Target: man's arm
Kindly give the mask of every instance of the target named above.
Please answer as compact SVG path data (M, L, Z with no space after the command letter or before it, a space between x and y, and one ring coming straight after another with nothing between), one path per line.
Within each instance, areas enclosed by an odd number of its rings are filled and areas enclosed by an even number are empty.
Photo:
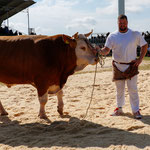
M138 59L134 60L135 64L135 66L139 66L141 63L143 59L147 52L148 46L148 44L145 44L145 45L141 47L141 53Z

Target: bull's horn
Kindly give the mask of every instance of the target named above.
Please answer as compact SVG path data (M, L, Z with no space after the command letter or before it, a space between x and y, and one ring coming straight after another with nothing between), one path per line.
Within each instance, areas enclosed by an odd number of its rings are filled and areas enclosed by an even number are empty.
M93 30L92 28L91 32L90 32L86 34L84 34L87 38L91 33L92 35Z
M74 39L78 39L78 32L77 32L72 36Z

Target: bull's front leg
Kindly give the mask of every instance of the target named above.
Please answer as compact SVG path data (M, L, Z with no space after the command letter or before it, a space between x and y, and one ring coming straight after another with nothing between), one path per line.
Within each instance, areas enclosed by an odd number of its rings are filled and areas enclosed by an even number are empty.
M5 110L0 100L0 114L3 115L8 115L8 114Z
M48 93L46 92L43 96L39 96L40 107L39 114L38 116L42 119L47 119L47 117L45 111L45 106L47 102L48 98Z
M63 107L64 105L62 97L63 97L63 91L61 90L59 91L58 91L56 95L57 95L58 103L57 110L60 115L63 115Z

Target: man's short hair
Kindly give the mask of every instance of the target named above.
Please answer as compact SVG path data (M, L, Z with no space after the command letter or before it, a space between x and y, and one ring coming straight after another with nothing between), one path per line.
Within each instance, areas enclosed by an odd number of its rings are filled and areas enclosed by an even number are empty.
M126 19L128 22L127 16L123 14L122 14L118 16L118 20L122 19Z

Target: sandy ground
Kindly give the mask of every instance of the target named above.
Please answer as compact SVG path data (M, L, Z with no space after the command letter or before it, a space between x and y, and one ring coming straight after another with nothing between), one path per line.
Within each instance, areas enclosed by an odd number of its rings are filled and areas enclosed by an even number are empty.
M38 119L39 104L36 89L29 85L19 85L9 88L3 85L0 85L0 99L9 114L8 116L0 116L0 150L26 150L30 149L35 150L82 150L80 149L93 150L105 149L112 150L134 150L141 149L150 150L150 77L150 70L140 71L138 82L140 101L140 107L143 119L139 120L133 119L127 89L126 90L126 103L124 107L124 116L111 117L110 115L116 106L115 93L115 86L112 81L111 63L110 58L107 58L104 68L101 68L99 64L97 69L96 80L92 102L86 118L82 118L85 114L90 101L94 78L95 66L89 66L77 74L70 76L64 88L64 104L65 102L64 110L65 114L62 118L57 112L57 101L56 96L49 96L49 100L46 106L46 111L50 121Z

